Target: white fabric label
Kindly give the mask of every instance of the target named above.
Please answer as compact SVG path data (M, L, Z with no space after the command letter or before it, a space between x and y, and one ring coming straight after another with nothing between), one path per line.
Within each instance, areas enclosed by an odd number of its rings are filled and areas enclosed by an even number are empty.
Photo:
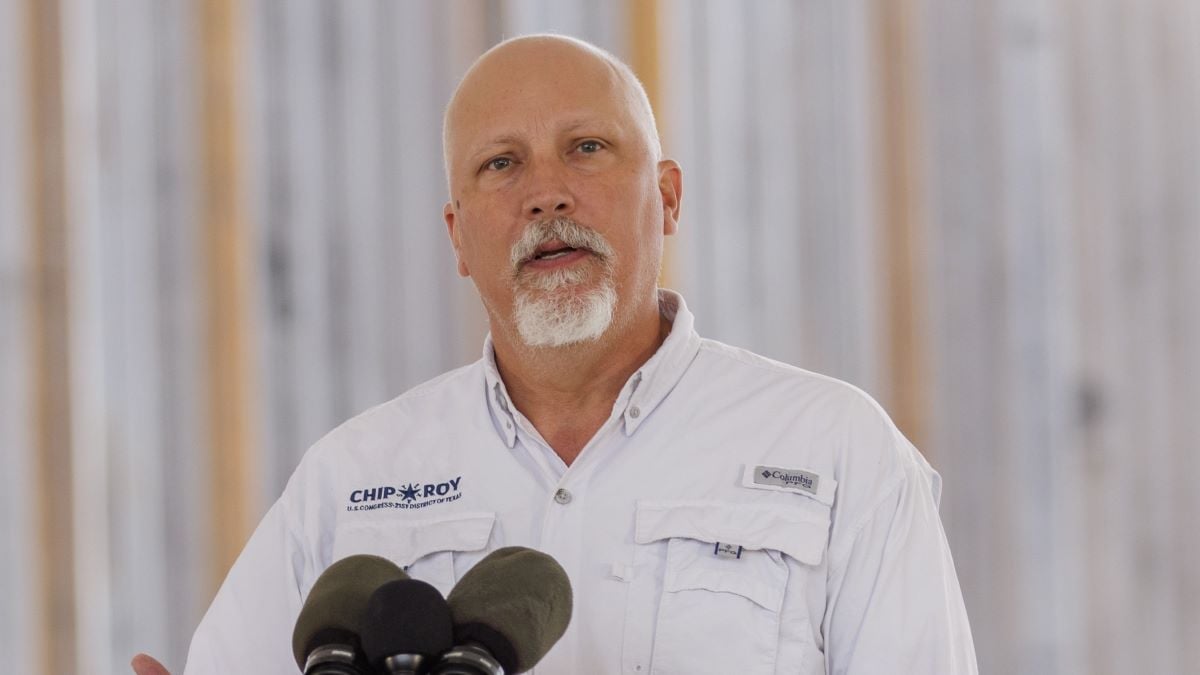
M795 468L787 468L763 465L745 465L743 475L742 485L747 488L792 492L806 495L828 505L832 505L837 482L807 469Z

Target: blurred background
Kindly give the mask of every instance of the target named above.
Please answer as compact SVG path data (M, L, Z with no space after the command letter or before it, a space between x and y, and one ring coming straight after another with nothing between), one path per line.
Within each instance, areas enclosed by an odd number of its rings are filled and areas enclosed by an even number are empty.
M456 277L442 219L441 111L457 79L476 56L500 39L538 30L591 40L631 62L655 103L667 152L685 167L683 223L667 254L663 283L683 291L704 334L855 383L879 399L945 478L942 509L985 674L1196 674L1200 658L1200 4L1192 0L628 0L596 3L583 0L0 0L0 625L0 652L12 673L122 673L134 651L148 651L181 670L191 633L237 552L308 446L343 419L442 371L478 358L486 325L471 284Z

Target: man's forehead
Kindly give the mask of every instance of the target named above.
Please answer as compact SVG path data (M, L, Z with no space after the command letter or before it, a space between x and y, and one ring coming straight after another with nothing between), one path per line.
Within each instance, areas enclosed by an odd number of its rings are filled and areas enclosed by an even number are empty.
M642 125L641 115L651 116L636 78L614 57L586 43L557 36L530 36L503 43L483 55L468 71L452 96L446 112L443 129L447 161L477 152L481 146L523 134L542 133L548 130L560 132L567 126L592 122L607 123L611 128ZM653 122L648 122L649 132L653 135Z
M488 115L510 112L520 114L527 110L552 105L564 108L587 106L592 107L615 98L625 99L622 90L623 84L611 67L602 62L574 59L564 61L556 59L524 59L513 62L496 62L472 72L459 86L451 102L452 111L457 113Z
M460 151L474 152L481 146L499 142L527 140L535 136L564 134L590 127L625 127L636 123L630 100L612 81L571 79L559 79L552 74L547 77L536 75L519 82L499 82L486 84L466 93L459 106L447 119Z
M540 137L554 138L579 134L613 134L623 127L629 126L629 119L610 112L592 108L580 108L573 110L560 111L533 109L524 114L480 116L476 123L464 126L460 132L463 151L473 153L495 145L526 144Z

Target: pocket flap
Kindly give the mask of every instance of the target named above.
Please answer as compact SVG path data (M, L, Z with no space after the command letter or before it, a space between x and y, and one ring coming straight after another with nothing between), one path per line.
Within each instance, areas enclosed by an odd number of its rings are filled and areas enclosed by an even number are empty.
M664 590L669 593L692 590L731 593L744 597L772 612L779 612L789 571L776 550L746 550L738 553L736 560L717 557L711 544L693 539L673 538L669 539Z
M635 543L642 544L673 538L688 538L712 544L721 543L733 544L752 550L777 550L805 564L816 565L821 562L828 538L829 520L828 509L823 509L823 515L766 504L743 504L693 501L639 501L636 506Z
M406 567L422 557L441 551L469 552L482 550L487 546L495 521L495 513L473 512L456 514L437 518L411 519L395 519L373 522L350 523L338 528L334 545L334 560L356 553L370 553L386 557L401 567Z

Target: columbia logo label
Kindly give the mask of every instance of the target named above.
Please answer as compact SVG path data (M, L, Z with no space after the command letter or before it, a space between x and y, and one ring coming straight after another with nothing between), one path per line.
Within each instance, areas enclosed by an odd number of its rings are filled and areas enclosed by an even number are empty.
M713 554L718 557L736 559L740 559L743 551L743 547L739 545L735 545L727 543L718 542L715 544Z
M820 476L815 473L799 469L788 469L765 466L758 466L754 468L755 472L754 484L784 488L816 495L818 491Z

